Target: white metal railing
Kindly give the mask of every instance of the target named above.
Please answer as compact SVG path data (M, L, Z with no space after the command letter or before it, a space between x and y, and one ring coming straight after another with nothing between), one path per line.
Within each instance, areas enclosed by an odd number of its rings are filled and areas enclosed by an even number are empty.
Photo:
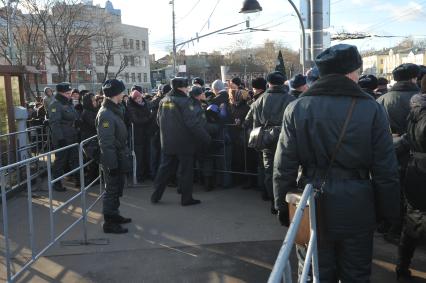
M85 187L84 168L91 164L95 160L84 161L83 150L85 144L98 137L94 136L81 142L80 144L76 143L33 157L11 164L0 167L0 174L1 194L3 218L3 227L5 246L6 270L7 282L13 282L39 258L73 228L79 223L83 222L83 240L78 242L81 244L89 244L87 237L87 216L92 207L103 197L102 172L89 184ZM8 215L8 205L6 185L6 174L10 169L24 166L26 170L27 200L28 212L29 234L29 240L31 252L31 256L29 260L25 262L21 269L12 274L12 260L10 250L10 245ZM46 167L47 173L48 198L50 238L48 244L40 250L37 251L34 244L34 228L32 187L30 167L31 163L42 158L47 158L47 163ZM79 154L79 166L64 174L52 180L52 155L78 146ZM76 194L56 207L53 204L53 185L68 176L75 173L80 173L80 191ZM57 235L55 228L55 214L67 206L80 197L82 211L81 216ZM99 180L99 195L93 203L87 208L86 199L87 191Z
M40 126L35 126L22 131L0 135L0 167L13 163L27 159L34 156L38 156L46 152L50 151L50 141L48 127ZM25 173L24 165L11 168L6 172L6 179L8 186L8 191L12 191L24 185L25 185L26 180L22 180L21 175ZM32 172L31 180L32 180L38 177L46 171L46 160L40 158L33 161L30 166L30 172Z
M315 195L316 193L312 185L306 185L288 230L269 278L267 283L279 283L283 281L286 283L291 283L292 281L290 262L289 259L299 227L300 226L305 208L309 205L310 237L302 274L299 279L299 282L307 282L311 265L313 270L312 274L314 283L319 282L318 260L317 243L318 234L317 236L316 210Z

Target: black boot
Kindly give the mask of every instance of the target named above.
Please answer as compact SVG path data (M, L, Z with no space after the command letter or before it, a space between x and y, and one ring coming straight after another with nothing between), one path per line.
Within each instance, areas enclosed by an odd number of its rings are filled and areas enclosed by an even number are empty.
M412 277L411 271L410 271L408 267L403 267L399 265L397 266L396 266L395 270L397 278L397 280L402 279L411 279Z
M118 224L126 224L132 222L132 219L130 218L126 218L120 215L104 215L105 221L108 222Z
M129 232L127 228L123 228L120 224L109 222L104 222L103 227L104 234L105 233L122 234Z
M271 206L271 214L275 215L279 212L275 209L275 205L273 200L272 199Z

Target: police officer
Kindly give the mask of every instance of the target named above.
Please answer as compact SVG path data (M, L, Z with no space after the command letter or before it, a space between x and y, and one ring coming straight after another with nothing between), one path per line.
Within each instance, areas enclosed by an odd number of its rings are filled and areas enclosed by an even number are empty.
M391 88L389 92L379 97L376 101L384 106L389 118L392 134L397 135L403 135L407 129L407 118L410 111L410 101L411 97L419 92L419 88L416 84L417 80L417 76L420 70L420 68L415 64L407 63L399 66L393 70L392 75L397 83Z
M49 120L52 142L55 149L61 148L74 143L78 142L78 133L75 127L75 123L79 116L72 103L71 96L72 90L69 83L64 82L56 85L56 93L55 98L50 104L48 108ZM78 154L77 147L72 147L72 148L59 152L55 154L55 161L53 167L53 179L63 175L66 165L68 165L68 169L72 170L76 168L78 163L77 158ZM59 181L54 184L54 189L61 192L66 190ZM77 184L79 182L75 180Z
M398 81L388 92L377 99L377 102L383 105L388 115L392 133L396 140L401 136L406 133L408 122L407 118L410 111L410 100L412 96L418 93L419 89L416 83L418 74L421 69L416 64L409 63L403 64L394 69L392 73L395 81ZM384 239L392 243L397 244L399 241L402 225L402 223L395 223L387 232L384 228ZM401 183L403 183L403 173L405 170L407 160L403 157L398 159L401 179Z
M188 97L188 82L187 78L177 77L171 80L172 89L160 103L157 120L160 128L161 148L162 154L161 163L156 177L154 183L155 190L151 197L151 203L158 203L162 197L171 173L174 173L172 169L178 161L178 189L181 193L181 203L183 206L199 204L200 200L193 199L192 195L193 185L193 164L194 154L198 145L203 145L207 146L211 143L211 138L203 125L202 115L198 112L203 109L194 107L190 97Z
M253 129L261 126L274 127L281 127L283 115L285 109L289 103L296 99L294 96L289 94L284 86L285 76L280 72L276 71L271 73L267 76L267 80L269 87L264 95L254 103L252 104L253 120ZM274 158L277 140L269 148L262 150L263 154L264 174L265 175L264 180L265 187L268 195L271 200L271 213L276 215L273 199L273 185L272 181Z
M308 87L306 78L307 77L302 74L296 74L290 81L290 85L292 89L290 93L291 94L297 98L305 91L309 88Z
M320 282L370 282L373 237L376 221L376 212L391 222L398 221L399 215L399 182L397 172L397 163L387 118L383 108L372 97L361 90L357 84L362 59L356 47L351 45L340 44L329 48L316 57L315 62L319 69L320 79L308 90L286 108L284 115L282 129L275 157L274 172L274 189L275 205L279 212L280 223L287 224L289 219L284 217L288 212L285 202L286 193L297 188L297 176L301 165L307 181L323 192L318 192L319 200L319 242L318 249ZM341 145L337 147L341 135Z
M121 224L129 223L131 220L120 215L119 210L120 203L119 199L123 193L125 178L125 174L131 171L131 161L130 152L127 142L128 133L124 120L124 115L120 107L124 94L125 87L123 82L115 79L105 81L102 88L105 98L96 118L96 126L98 135L101 154L101 164L105 178L105 193L103 199L103 208L104 220L103 229L105 233L114 233L119 234L128 232L128 229L122 227Z

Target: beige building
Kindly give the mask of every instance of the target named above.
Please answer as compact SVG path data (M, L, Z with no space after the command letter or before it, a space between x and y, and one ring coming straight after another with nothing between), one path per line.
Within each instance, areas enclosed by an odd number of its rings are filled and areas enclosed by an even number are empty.
M426 65L426 50L417 48L401 49L393 48L363 55L363 74L372 74L378 77L386 77L389 81L393 81L392 72L393 70L400 65L406 63L412 63L420 65Z

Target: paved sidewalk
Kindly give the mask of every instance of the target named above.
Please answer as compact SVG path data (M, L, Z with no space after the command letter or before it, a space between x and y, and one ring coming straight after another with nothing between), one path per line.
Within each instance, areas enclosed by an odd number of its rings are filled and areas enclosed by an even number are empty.
M286 231L269 211L269 203L262 201L257 191L237 188L207 192L198 189L194 196L202 200L202 204L190 207L181 207L176 188L168 188L161 203L153 205L148 201L152 190L150 184L135 187L126 189L121 202L121 214L134 218L132 223L128 225L129 233L124 235L104 235L101 230L102 216L100 212L101 204L97 204L89 215L88 230L89 239L109 239L109 245L65 246L57 243L45 256L40 259L20 278L19 282L227 282L266 282ZM24 194L8 201L10 220L10 236L13 240L12 249L16 264L20 265L30 255L27 226L26 196ZM397 248L386 243L377 235L376 240L372 282L397 282L393 272ZM40 198L33 198L35 226L36 230L36 249L40 250L47 242L49 235L49 224L47 192L39 192ZM81 215L79 199L55 217L58 233ZM426 253L421 249L416 255L414 263L414 275L419 277L415 282L426 282ZM82 239L81 224L64 237L63 241ZM78 190L74 189L65 193L54 193L58 203L71 196ZM0 281L5 281L4 256L0 268ZM4 253L4 240L0 239L1 247ZM295 260L293 257L293 272L296 272ZM89 202L96 196L95 188Z

